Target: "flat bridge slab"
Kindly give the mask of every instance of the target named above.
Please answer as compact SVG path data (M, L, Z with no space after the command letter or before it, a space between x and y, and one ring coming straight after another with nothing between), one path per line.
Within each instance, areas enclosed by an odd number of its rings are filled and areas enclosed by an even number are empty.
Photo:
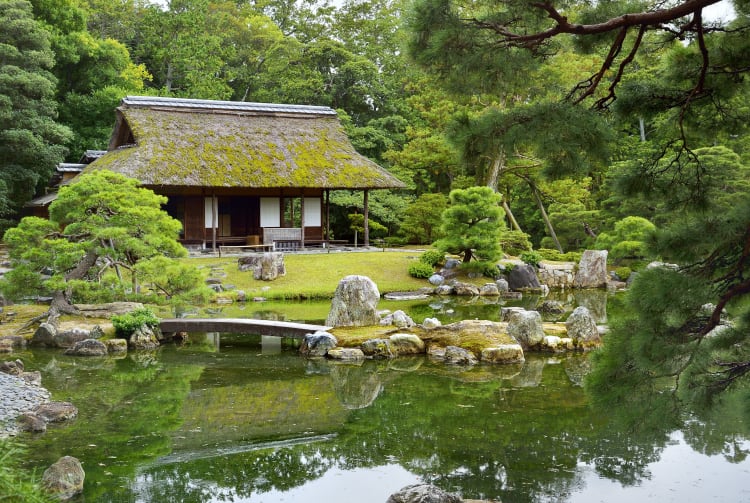
M171 319L162 319L159 326L163 332L239 332L282 337L301 338L308 334L318 331L329 331L332 327L319 325L300 323L269 320L228 318L175 318Z

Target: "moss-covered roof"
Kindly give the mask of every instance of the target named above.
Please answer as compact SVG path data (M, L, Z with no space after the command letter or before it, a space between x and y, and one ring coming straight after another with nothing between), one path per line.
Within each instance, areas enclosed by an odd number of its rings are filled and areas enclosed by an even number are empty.
M88 166L85 170L108 169L139 180L143 185L217 187L362 189L399 188L405 185L375 163L356 152L345 133L334 111L330 108L163 98L127 97L118 109L118 117L109 152Z

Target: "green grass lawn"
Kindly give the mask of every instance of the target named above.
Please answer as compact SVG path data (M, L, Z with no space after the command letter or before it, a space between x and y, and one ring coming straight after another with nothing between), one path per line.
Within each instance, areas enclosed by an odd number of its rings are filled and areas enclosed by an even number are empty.
M410 291L431 285L426 280L410 277L407 271L410 264L419 259L420 251L375 251L371 252L345 252L306 254L285 254L284 259L286 275L271 281L254 280L252 272L239 272L236 256L196 258L183 259L195 264L207 271L208 276L226 274L222 279L223 284L231 284L251 297L260 296L270 299L304 299L331 298L340 280L349 275L360 275L367 276L375 282L381 294L397 291Z

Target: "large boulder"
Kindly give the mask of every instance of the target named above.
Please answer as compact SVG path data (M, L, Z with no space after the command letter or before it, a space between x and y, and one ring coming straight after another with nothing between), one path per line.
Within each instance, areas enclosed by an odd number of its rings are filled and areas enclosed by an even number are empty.
M565 322L568 337L572 339L577 347L583 349L589 349L597 347L601 344L601 338L594 318L586 307L578 306L571 314Z
M536 270L531 264L519 264L512 269L508 275L507 281L510 290L518 291L521 290L536 290L541 288L541 285L538 279Z
M386 503L462 503L462 499L458 496L454 494L446 492L439 488L433 485L422 483L407 486L401 489L397 492L393 494L387 499Z
M540 313L533 311L516 311L510 317L507 330L509 334L525 349L537 346L542 343L545 335L543 329L542 319Z
M380 324L383 325L391 325L395 326L399 328L406 328L414 326L415 322L402 310L398 310L394 312L387 315L381 319Z
M477 296L481 293L478 287L472 284L457 281L453 283L453 290L455 295L462 296Z
M365 326L378 325L380 320L377 310L377 305L380 298L380 294L376 284L368 277L357 275L351 275L342 279L337 286L332 303L331 309L326 320L326 326Z
M74 496L82 492L85 478L85 473L79 460L70 456L64 456L48 468L44 473L42 479L42 486L52 495L61 500L69 500Z
M607 258L608 254L607 250L585 250L582 255L575 277L573 286L577 288L597 288L606 287L608 279L607 266Z

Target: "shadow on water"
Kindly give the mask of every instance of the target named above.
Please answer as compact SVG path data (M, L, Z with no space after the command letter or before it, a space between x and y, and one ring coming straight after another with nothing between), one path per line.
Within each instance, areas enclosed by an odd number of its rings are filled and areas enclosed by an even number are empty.
M285 342L272 352L264 351L260 337L223 333L219 347L193 333L188 346L166 346L152 353L132 353L122 359L75 359L50 350L33 350L20 355L30 368L42 370L43 381L57 400L70 400L80 408L79 418L69 425L54 427L41 436L26 438L32 450L30 465L42 469L64 454L80 458L86 471L86 489L79 501L94 502L320 501L333 502L384 502L390 494L407 484L425 480L470 498L515 502L562 501L578 502L599 501L604 490L608 501L630 501L645 493L674 495L659 460L679 450L679 458L711 473L708 490L741 497L750 463L744 458L750 450L747 426L726 410L715 417L685 420L681 431L652 417L646 432L612 428L616 409L604 413L591 409L581 384L589 366L585 355L530 356L524 364L505 366L450 367L419 357L344 365L321 359L307 360L298 356L292 344ZM656 473L665 492L653 488ZM678 466L681 477L689 467Z

